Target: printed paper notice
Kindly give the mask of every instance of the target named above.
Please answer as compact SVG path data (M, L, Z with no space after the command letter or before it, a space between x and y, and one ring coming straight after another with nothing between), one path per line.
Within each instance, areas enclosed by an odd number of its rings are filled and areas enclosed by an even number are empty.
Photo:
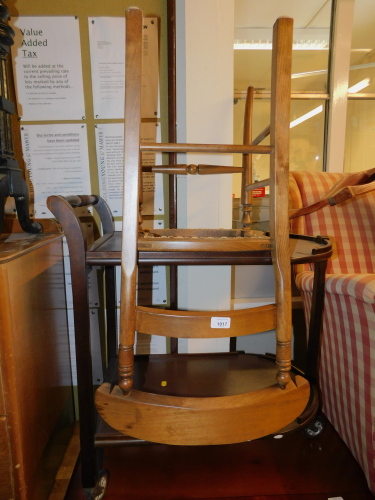
M85 118L80 41L79 28L79 20L74 17L49 17L23 16L12 20L12 26L15 31L14 45L12 47L12 58L14 66L18 112L23 121L62 120L81 120Z
M99 178L100 194L108 204L114 216L122 216L123 180L123 168L124 128L122 123L109 123L107 124L101 124L96 126L96 138L97 158L99 173ZM163 183L162 174L143 173L143 197L142 214L146 215L164 214ZM156 142L156 123L143 123L141 129L142 141ZM147 153L142 160L143 165L155 165L155 155L152 153Z
M81 124L50 124L48 125L26 125L21 127L21 135L24 159L28 170L34 196L34 213L36 218L54 218L53 214L47 209L46 200L49 195L56 194L63 196L77 194L91 194L88 153L86 126Z
M89 25L90 50L94 108L94 114L96 119L124 119L125 54L125 19L118 17L96 17L88 19ZM142 106L141 114L143 118L156 118L158 106L158 27L157 18L144 18L143 31L143 73Z

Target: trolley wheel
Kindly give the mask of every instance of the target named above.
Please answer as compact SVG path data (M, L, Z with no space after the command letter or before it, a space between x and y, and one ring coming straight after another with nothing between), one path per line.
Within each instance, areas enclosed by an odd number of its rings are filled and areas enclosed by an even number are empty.
M323 431L326 425L326 422L324 417L320 415L317 415L310 423L310 424L303 429L305 434L308 438L315 438L319 436Z
M87 500L101 500L104 498L105 494L108 484L109 479L109 475L107 470L101 470L98 474L98 478L95 486L92 491L86 492L86 496Z

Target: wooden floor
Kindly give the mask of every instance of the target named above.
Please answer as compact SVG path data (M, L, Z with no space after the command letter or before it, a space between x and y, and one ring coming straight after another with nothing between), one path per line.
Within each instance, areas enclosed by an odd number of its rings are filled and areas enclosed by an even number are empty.
M104 500L175 500L179 499L242 500L371 500L375 499L368 489L363 473L345 445L329 423L319 438L309 439L301 431L285 436L281 439L267 438L236 445L209 447L176 447L160 445L138 446L123 448L105 448L104 467L109 470L110 480ZM80 486L79 467L78 463L65 495L65 500L83 500L84 496Z

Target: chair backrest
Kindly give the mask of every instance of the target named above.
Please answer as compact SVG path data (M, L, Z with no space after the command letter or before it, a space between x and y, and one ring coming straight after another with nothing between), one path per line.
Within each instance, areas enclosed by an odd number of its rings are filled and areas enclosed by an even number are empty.
M327 272L332 274L345 273L372 273L375 269L375 196L374 191L348 200L341 204L333 206L327 205L321 209L305 216L291 220L291 231L300 234L329 236L332 242L334 251L332 257L328 263ZM290 208L297 208L310 205L321 199L333 186L337 182L348 174L340 173L294 171L289 173L289 198Z

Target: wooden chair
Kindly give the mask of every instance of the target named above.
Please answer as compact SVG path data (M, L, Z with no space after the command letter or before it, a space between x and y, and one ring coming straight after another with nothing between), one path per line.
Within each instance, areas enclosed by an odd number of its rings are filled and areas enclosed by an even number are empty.
M315 262L315 295L321 295L326 261L331 251L331 245L324 239L289 235L288 200L289 103L292 32L292 19L281 18L275 24L272 81L272 107L269 146L260 146L261 137L251 141L251 130L245 131L243 145L165 144L144 144L140 142L140 113L142 12L134 8L127 10L126 80L123 230L115 232L108 207L99 196L49 197L47 203L64 230L69 247L72 278L81 440L82 483L90 498L95 498L95 492L103 492L105 480L96 456L103 447L148 442L195 445L236 443L294 429L309 424L319 407L318 391L310 379L291 366L291 263ZM244 229L202 230L168 229L148 232L143 230L140 212L142 185L141 153L146 151L173 152L195 151L243 154L245 159L239 170L243 177ZM141 307L136 300L137 267L141 265L209 265L274 265L277 303L247 310L204 312ZM174 338L236 337L276 328L276 357L258 356L238 352L207 354L133 355L135 331ZM97 389L95 396L96 407L100 417L97 424L94 410L88 296L87 268L100 265L105 271L107 335L106 356L106 382ZM271 236L253 232L249 227L248 209L251 202L251 182L248 159L252 153L270 155ZM74 207L92 205L99 213L103 233L91 245L87 240ZM200 165L164 165L151 168L153 172L174 173L231 173L238 170L231 167ZM115 267L121 265L120 346L116 347ZM318 307L312 316L318 344L320 311ZM249 98L246 108L245 121L251 120L251 102ZM216 328L220 322L229 328Z
M288 176L290 71L291 61L292 19L278 18L274 30L274 49L272 75L271 146L250 145L142 144L140 140L140 114L142 63L142 11L132 7L126 15L125 151L124 156L124 185L121 269L121 317L118 365L119 380L116 386L106 382L96 392L96 404L99 414L109 425L123 433L145 440L170 444L224 444L254 439L280 430L298 418L306 407L310 397L309 383L302 377L291 373L291 320L290 251L287 198ZM165 152L207 152L252 154L270 154L271 224L271 237L253 236L250 232L227 230L162 230L155 234L143 230L140 224L141 154L148 151ZM276 372L263 387L241 393L214 397L195 397L191 395L171 395L169 391L147 392L133 386L135 332L181 338L233 337L273 329L277 329ZM136 299L137 268L139 261L138 253L160 254L165 262L202 264L213 263L234 264L240 255L254 256L271 249L276 281L276 304L247 310L214 312L214 317L228 322L228 328L224 329L212 327L213 312L175 311L138 306ZM183 167L179 165L157 168L153 171L214 173L227 172L232 168L203 165Z

